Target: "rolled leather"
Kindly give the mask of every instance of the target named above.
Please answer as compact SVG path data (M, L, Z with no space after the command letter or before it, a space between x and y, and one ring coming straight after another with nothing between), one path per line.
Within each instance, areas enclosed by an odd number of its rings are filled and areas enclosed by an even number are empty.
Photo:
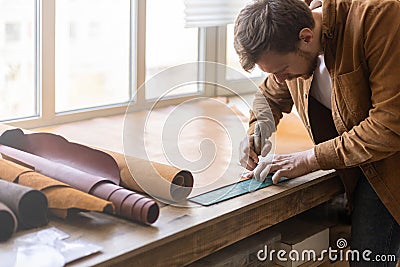
M116 152L106 151L117 162L120 173L121 181L121 186L137 191L144 192L148 194L168 201L177 202L184 200L188 197L192 190L194 181L192 173L186 170L182 170L171 166L134 157L124 155Z
M45 195L41 192L37 190L24 186L9 182L4 180L0 180L0 202L4 203L16 216L18 221L18 224L21 229L28 229L43 226L48 223L47 212L48 203Z
M75 213L81 211L91 211L112 213L115 211L112 203L77 190L66 184L36 172L32 169L1 158L0 161L0 178L12 182L33 188L39 190L45 194L48 200L48 208L51 213L56 216L64 219L68 217L71 213Z
M18 225L17 219L16 218L14 214L4 203L0 202L0 242L8 240L16 230Z
M74 188L114 203L116 214L127 219L148 224L154 223L158 217L159 213L159 205L153 200L148 198L114 184L115 176L110 179L89 173L80 170L33 154L4 145L0 145L0 152L4 158L25 166L30 166L34 168L36 172L47 176L69 185ZM95 173L100 173L97 169Z
M134 157L126 156L120 153L99 149L94 149L83 145L70 142L61 136L49 133L34 133L26 134L20 129L2 129L3 133L0 137L0 143L47 159L56 162L60 163L97 176L104 177L116 184L132 190L146 193L152 196L174 202L178 202L185 199L191 193L193 185L193 177L192 173L186 170L182 170L171 166Z

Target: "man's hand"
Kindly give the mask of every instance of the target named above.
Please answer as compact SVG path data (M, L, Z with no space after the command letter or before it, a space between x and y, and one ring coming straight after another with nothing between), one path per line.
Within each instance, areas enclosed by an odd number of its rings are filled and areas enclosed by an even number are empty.
M268 139L271 135L269 131L268 124L264 122L259 122L259 121L255 123L254 134L250 136L246 136L240 143L239 152L240 164L244 167L249 170L254 170L259 162L258 155L261 154L264 158L270 152L272 147L272 143Z
M240 162L241 166L242 166L249 170L253 170L255 169L257 165L259 160L257 155L254 150L254 136L252 135L250 136L246 136L241 142L239 148L239 154Z
M255 151L255 142L260 142L260 140L257 140L257 137L253 135L249 136L247 136L241 141L239 150L240 164L244 167L249 170L254 170L256 167L259 161L257 153ZM270 151L272 147L272 143L268 140L267 139L264 143L263 141L263 146L261 149L261 154L262 156L266 156Z
M261 154L261 156L266 157L269 152L271 151L272 145L272 143L267 139L271 136L268 132L268 126L266 123L262 122L257 122L254 129L254 140L253 142L254 146L254 150L258 156L259 155Z
M304 175L313 171L320 169L320 167L315 157L314 152L314 148L306 151L283 155L277 155L274 157L267 157L260 162L253 172L254 178L260 181L262 181L266 178L269 173L275 172L272 178L273 183L276 185L281 177L293 178Z

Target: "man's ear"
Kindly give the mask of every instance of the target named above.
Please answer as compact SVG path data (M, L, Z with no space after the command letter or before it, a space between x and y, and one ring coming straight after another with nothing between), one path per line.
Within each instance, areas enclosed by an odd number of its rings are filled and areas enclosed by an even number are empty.
M299 33L299 38L300 42L301 42L306 45L310 44L312 42L314 35L313 31L309 28L303 28Z

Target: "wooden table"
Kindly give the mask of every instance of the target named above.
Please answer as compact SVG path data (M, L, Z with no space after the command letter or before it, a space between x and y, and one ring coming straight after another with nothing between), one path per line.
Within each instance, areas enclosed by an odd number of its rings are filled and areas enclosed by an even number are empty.
M95 213L82 213L75 218L64 221L52 219L49 225L60 229L75 238L79 238L103 247L102 252L71 263L67 266L183 266L273 225L320 204L343 192L343 188L339 179L333 171L318 171L308 175L250 193L209 207L182 208L170 206L161 207L159 220L151 226L144 226L105 214ZM13 243L15 237L34 230L20 232L7 242L0 244L0 263L15 250Z
M78 217L65 221L52 219L49 225L54 226L71 235L72 238L79 238L103 247L102 252L69 264L72 266L181 266L192 262L304 211L320 204L343 192L342 184L334 171L318 171L311 174L281 183L208 207L182 208L171 206L162 206L159 219L151 226L144 226L105 214L93 213L83 213ZM34 130L58 133L70 140L89 145L116 151L122 151L123 116L116 116L85 121ZM294 122L286 123L289 135L277 135L278 139L289 140L277 144L277 154L303 150L311 146L305 132L297 137L302 130L298 119ZM215 117L225 125L233 127L236 131L238 125L229 122L239 114L218 110L215 101L200 101L191 107L190 112L196 112L196 116L203 116ZM13 253L15 238L31 230L17 233L10 241L0 244L0 264ZM185 141L185 147L196 148L199 138L192 136ZM160 120L156 125L163 125L163 120L171 108L159 111ZM145 112L138 112L136 120L139 126L146 117ZM137 143L143 142L143 129L138 126ZM213 140L217 140L224 132L213 128ZM232 170L238 167L232 161L228 168ZM280 123L280 130L285 129L285 120ZM198 132L204 132L209 128L206 124ZM246 124L247 117L242 114L243 123ZM221 166L226 156L221 156ZM160 145L155 142L154 150ZM237 153L236 145L232 153ZM198 182L202 177L196 176ZM148 132L149 136L156 133ZM157 132L157 127L152 131Z

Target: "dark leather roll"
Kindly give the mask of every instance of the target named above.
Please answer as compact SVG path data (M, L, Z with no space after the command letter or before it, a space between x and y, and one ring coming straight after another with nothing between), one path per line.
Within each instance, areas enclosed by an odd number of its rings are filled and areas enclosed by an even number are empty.
M19 227L23 229L28 229L43 226L48 223L47 212L48 203L45 195L41 192L28 187L12 183L4 180L0 180L0 201L10 208L17 218Z
M18 225L17 220L13 212L4 204L0 202L0 242L8 240L16 230Z

